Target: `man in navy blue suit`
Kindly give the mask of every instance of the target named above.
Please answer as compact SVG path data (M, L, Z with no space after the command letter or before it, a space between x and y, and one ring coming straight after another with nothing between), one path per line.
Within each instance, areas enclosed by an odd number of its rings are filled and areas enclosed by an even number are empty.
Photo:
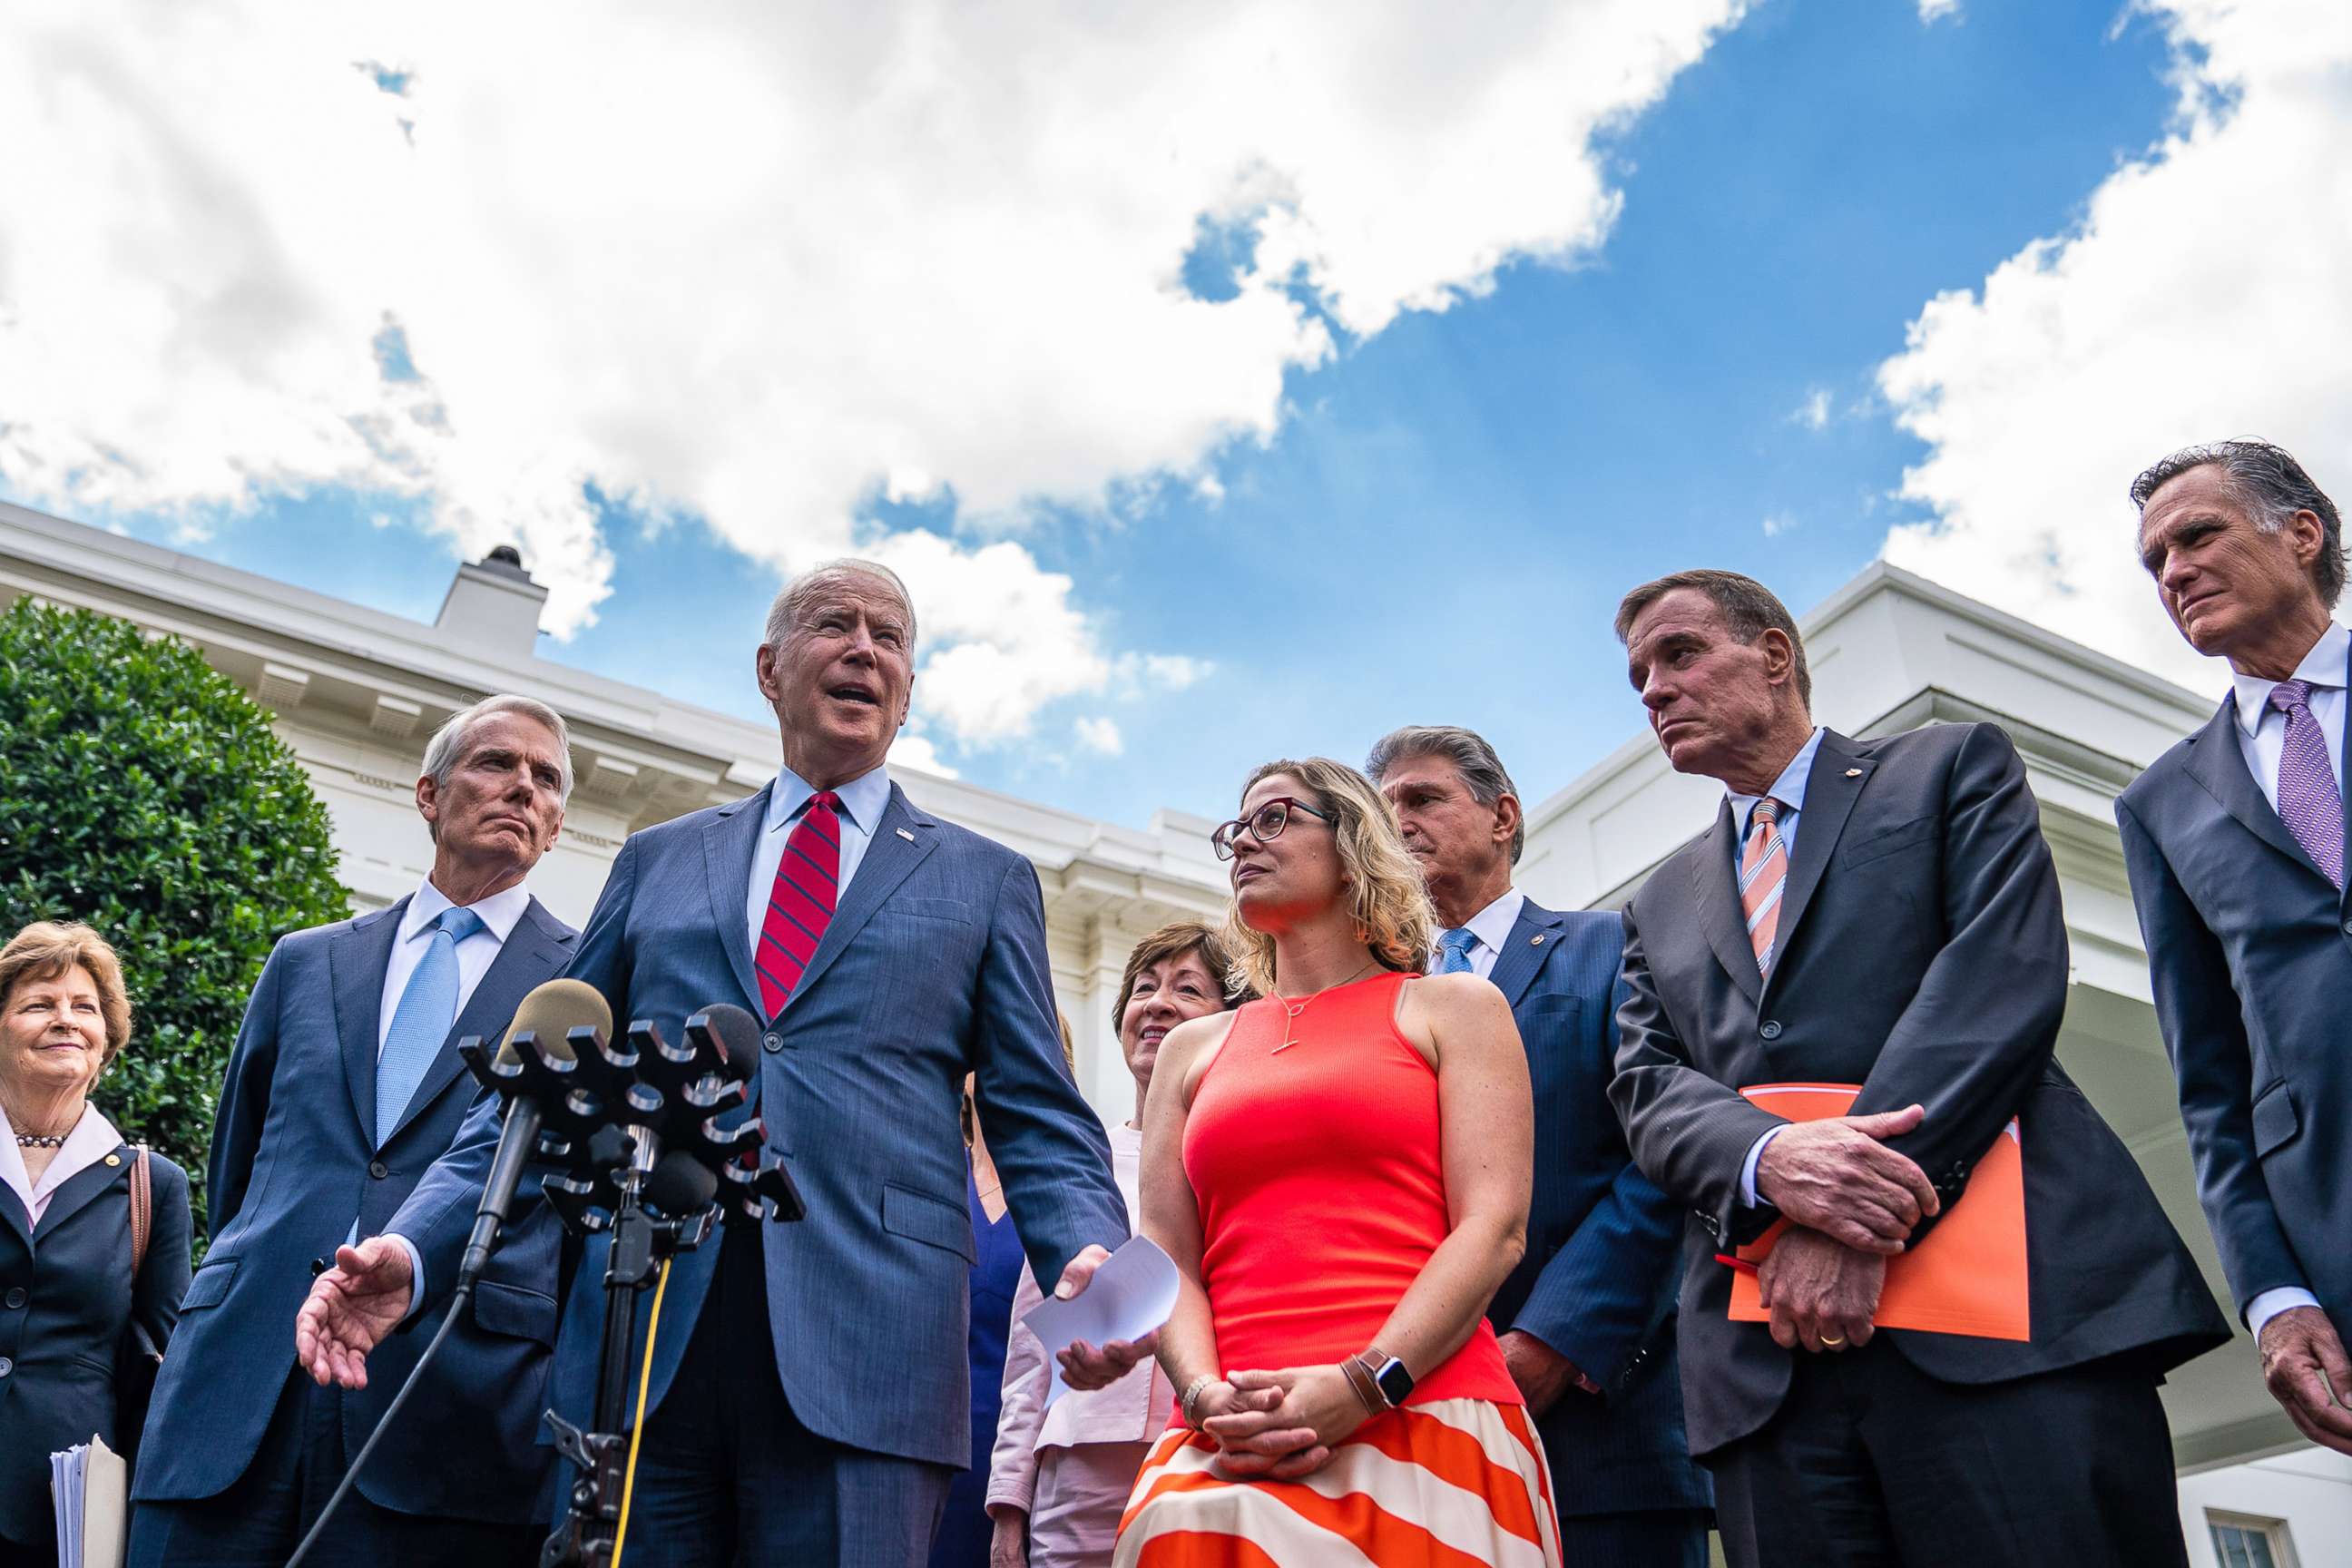
M462 1037L500 1035L522 996L572 962L577 934L537 903L523 879L557 838L572 774L563 721L529 699L494 696L455 715L429 742L415 795L434 841L433 868L414 893L385 910L282 938L250 999L222 1089L208 1166L211 1247L191 1283L153 1399L137 1472L130 1562L143 1564L282 1564L370 1435L423 1347L420 1335L390 1346L367 1390L322 1389L291 1365L293 1313L340 1242L375 1236L456 1134L478 1093L454 1047ZM520 1228L482 1281L474 1302L336 1516L345 1562L532 1563L544 1451L534 1442L555 1328L558 1231L550 1215Z
M914 608L896 575L872 563L835 562L803 574L777 597L755 662L759 686L778 717L783 767L751 797L644 830L624 845L570 972L604 993L616 1019L648 1019L674 1039L688 1016L719 1002L748 1007L766 1021L755 1085L769 1150L787 1165L808 1207L800 1224L734 1223L671 1268L654 1360L625 1550L632 1568L698 1568L737 1562L902 1567L924 1558L953 1470L969 1464L968 1267L974 1254L959 1108L965 1074L976 1073L980 1119L1034 1270L1073 1296L1129 1230L1104 1132L1063 1066L1037 876L1021 854L919 811L886 773L885 756L909 708L915 634ZM387 1228L416 1248L375 1243L321 1279L303 1310L297 1343L320 1375L342 1375L419 1301L448 1289L499 1128L487 1106ZM549 1402L577 1422L592 1415L605 1246L595 1237L572 1276ZM1098 1386L1150 1352L1146 1341L1074 1354L1076 1384Z
M2330 616L2347 581L2340 519L2336 506L2287 452L2258 441L2229 441L2175 453L2141 474L2130 491L2140 510L2140 552L2165 609L2197 652L2229 660L2233 684L2210 722L2160 757L2119 799L2116 809L2151 969L2157 1012L2175 1068L2202 1203L2241 1313L2259 1343L2265 1383L2299 1430L2315 1443L2352 1453L2352 1364L2342 1338L2352 1313L2352 1257L2344 1246L2352 1201L2352 1064L2345 1059L2346 1018L2352 1016L2352 901L2345 898L2345 718L2352 637Z
M1450 727L1409 727L1388 735L1372 749L1366 770L1392 805L1444 926L1432 970L1467 970L1490 979L1509 1000L1528 1056L1536 1104L1535 1169L1525 1258L1498 1291L1488 1311L1512 1373L1538 1422L1552 1468L1564 1562L1698 1568L1706 1563L1711 1495L1706 1479L1687 1454L1675 1346L1674 1301L1683 1215L1635 1167L1607 1093L1616 1050L1614 1015L1623 945L1622 920L1615 912L1553 912L1532 902L1511 883L1526 837L1517 793L1494 750L1472 731Z

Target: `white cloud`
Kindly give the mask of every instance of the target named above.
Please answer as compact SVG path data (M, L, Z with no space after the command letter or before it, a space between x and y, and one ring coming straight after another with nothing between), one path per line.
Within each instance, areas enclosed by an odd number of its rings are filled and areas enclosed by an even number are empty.
M1917 0L1917 15L1923 23L1931 24L1943 19L1958 17L1962 15L1961 0Z
M1139 479L1215 487L1206 467L1221 445L1277 430L1286 374L1328 358L1329 333L1288 291L1303 281L1351 333L1485 290L1512 259L1574 260L1603 240L1618 207L1591 139L1653 102L1747 0L1366 1L1339 27L1316 0L971 7L946 0L643 8L610 0L482 5L19 0L0 20L0 473L25 498L68 510L202 510L334 482L407 496L467 555L512 539L550 589L549 627L563 637L591 621L614 570L583 483L665 517L698 512L726 540L778 571L857 545L919 570L929 658L917 696L947 741L982 743L1024 732L1041 705L1111 683L1119 658L1068 580L1045 571L1013 533L1036 501L1099 508ZM1203 221L1257 227L1260 246L1221 303L1188 292L1181 266ZM968 534L953 545L860 525L871 498L953 495Z
M1117 721L1106 716L1081 716L1075 721L1074 731L1078 743L1084 749L1109 756L1121 755L1124 750L1123 738Z
M1937 521L1894 530L1886 556L2104 649L2210 690L2221 673L2189 652L2162 614L2135 555L2135 515L2125 491L2137 471L2169 450L2193 442L2253 432L2288 447L2338 500L2352 500L2352 320L2343 259L2352 253L2352 12L2337 0L2176 0L2158 12L2173 43L2180 121L2162 142L2097 188L2078 234L2038 241L1997 268L1980 289L1931 300L1878 379L1902 426L1928 444L1928 456L1905 475L1903 495L1934 509Z
M1796 520L1786 512L1777 512L1766 515L1761 523L1761 531L1767 539L1779 537L1797 527Z
M1826 427L1832 417L1832 393L1826 388L1816 387L1811 389L1798 407L1790 416L1791 420L1810 430L1818 431Z
M957 769L941 759L931 741L923 735L903 731L893 740L887 762L892 768L907 768L950 779L960 776Z

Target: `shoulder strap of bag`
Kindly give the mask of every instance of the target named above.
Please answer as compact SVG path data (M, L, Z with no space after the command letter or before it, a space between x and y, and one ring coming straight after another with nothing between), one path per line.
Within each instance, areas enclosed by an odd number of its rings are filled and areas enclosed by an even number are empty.
M152 1185L148 1146L142 1143L136 1146L129 1184L130 1222L134 1279L142 1270L148 1249L152 1228Z

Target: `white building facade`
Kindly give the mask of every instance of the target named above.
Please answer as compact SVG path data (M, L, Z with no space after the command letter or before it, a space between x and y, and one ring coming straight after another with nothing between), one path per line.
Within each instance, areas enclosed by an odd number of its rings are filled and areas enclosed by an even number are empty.
M415 888L431 856L412 797L425 742L446 716L490 691L519 691L553 705L571 724L578 780L561 843L532 877L533 891L564 920L583 922L627 833L758 789L778 766L774 730L536 657L541 590L512 562L463 565L430 626L0 502L0 605L24 595L100 611L185 640L266 705L326 802L355 908L382 907ZM2000 722L2021 751L2059 871L2074 967L2059 1057L2134 1153L2225 1305L2230 1300L2200 1213L2112 814L2112 801L2142 768L2210 715L2213 701L1900 571L1874 563L1805 620L1820 720L1859 737L1962 720ZM1208 820L1164 809L1142 830L1092 820L893 763L893 775L921 807L1027 854L1043 885L1055 988L1076 1043L1080 1086L1107 1121L1131 1114L1131 1091L1108 1015L1126 955L1139 937L1170 919L1219 915L1225 879L1207 844ZM2178 1372L2166 1388L2192 1561L2201 1568L2271 1568L2337 1561L2352 1531L2352 1462L2305 1445L2263 1391L2250 1341L2236 1342ZM1532 795L1519 885L1554 908L1620 906L1665 855L1714 817L1720 786L1674 773L1643 732L1549 798ZM755 629L741 634L747 679Z

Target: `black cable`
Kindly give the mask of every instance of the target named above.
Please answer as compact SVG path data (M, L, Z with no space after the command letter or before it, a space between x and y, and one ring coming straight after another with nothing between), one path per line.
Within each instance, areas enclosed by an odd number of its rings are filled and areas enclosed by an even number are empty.
M455 1326L474 1289L472 1280L463 1280L456 1287L447 1314L400 1390L386 1409L320 1513L285 1567L299 1568L354 1484L356 1478L408 1398L423 1378L424 1373Z

